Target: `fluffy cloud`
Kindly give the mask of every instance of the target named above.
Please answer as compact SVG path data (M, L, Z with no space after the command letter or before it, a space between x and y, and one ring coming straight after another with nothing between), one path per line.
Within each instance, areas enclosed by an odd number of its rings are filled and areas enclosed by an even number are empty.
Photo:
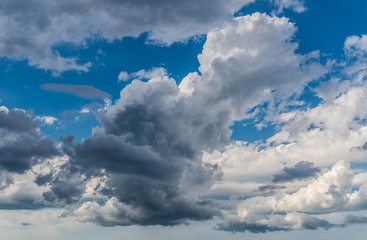
M38 123L33 114L20 109L13 109L9 110L3 106L0 111L0 134L1 138L0 145L0 168L5 171L21 173L31 168L33 164L42 159L58 155L59 153L53 141L45 138L43 134L39 132Z
M364 104L367 88L360 77L363 72L363 58L351 53L347 64L353 63L354 69L343 74L354 79L347 89L319 105L313 109L284 110L277 112L277 103L286 101L302 92L307 83L324 75L327 69L318 63L318 53L314 52L306 55L296 54L297 44L293 39L296 27L285 18L271 17L264 14L255 14L237 18L222 27L209 32L202 52L199 56L200 67L198 72L188 74L179 85L161 68L122 74L121 79L136 78L122 90L120 99L97 113L101 126L93 129L93 135L79 143L73 143L73 137L63 138L56 152L61 151L66 155L52 160L53 154L31 154L25 158L17 158L24 166L18 169L11 169L5 164L0 164L6 174L15 172L21 176L17 179L8 175L2 175L2 191L7 191L8 202L22 197L16 189L24 189L20 178L31 179L34 194L23 198L30 202L45 206L66 207L64 215L71 215L83 222L93 222L104 226L127 225L170 225L186 223L192 220L205 220L225 214L225 221L217 228L229 231L247 231L260 232L278 230L330 228L365 222L364 216L346 216L344 222L335 223L314 214L365 209L367 197L364 172L358 172L350 168L349 163L364 162L367 152L362 148L367 141L365 122L367 111ZM229 128L234 122L251 116L248 111L267 102L273 102L274 108L266 120L278 125L278 132L261 144L230 141L231 132ZM32 136L32 145L44 140L52 145L48 149L56 149L53 142L44 138L31 114L23 111L1 108L0 122L3 126L5 144L13 143L25 136ZM357 38L345 46L357 52L363 51L363 38ZM226 200L225 208L221 202L221 198ZM339 80L331 84L341 85ZM11 114L13 121L8 119Z
M334 227L344 227L354 223L363 223L365 219L361 216L345 216L345 220L337 222L327 219L328 214L335 213L343 214L344 211L358 211L366 209L366 172L362 169L350 169L349 163L365 164L366 152L364 148L367 136L366 127L367 110L364 103L366 99L366 92L364 55L364 36L347 38L345 45L346 58L340 65L345 66L334 75L342 77L336 81L332 79L319 87L334 86L337 94L329 95L316 107L311 109L283 111L271 116L271 121L279 126L278 132L261 144L256 143L234 142L227 146L225 151L216 151L204 154L204 162L216 164L223 170L222 182L214 183L208 195L213 197L220 196L225 199L236 200L231 202L236 210L227 216L227 220L218 226L219 229L229 231L245 231L260 232L280 230L329 228ZM326 218L320 217L322 212Z
M348 165L343 162L337 162L331 169L312 181L308 182L306 186L300 187L296 192L292 193L282 190L272 196L260 196L241 201L237 207L237 215L230 217L226 223L219 225L220 230L235 231L243 231L262 232L278 230L303 229L313 229L322 228L326 229L338 226L338 223L329 223L327 220L314 217L309 214L332 211L338 209L342 209L348 202L352 186L353 174Z
M178 224L190 220L205 220L221 214L216 202L200 197L212 185L213 181L222 177L222 172L216 163L202 163L202 152L222 148L229 143L230 133L229 126L237 119L244 117L247 111L263 101L271 91L277 91L285 98L290 97L289 89L300 90L305 83L323 74L324 70L313 57L295 54L297 44L291 41L296 27L285 18L278 18L256 13L250 16L241 17L223 27L209 33L203 51L199 56L200 66L200 73L190 73L178 87L175 80L168 77L166 71L160 68L147 71L143 70L129 75L135 80L121 91L121 98L104 113L98 115L102 127L94 129L93 136L73 146L70 156L72 165L77 167L85 176L99 176L101 168L105 171L106 180L104 187L97 193L105 197L104 204L97 201L84 202L74 213L81 221L92 221L102 225L159 224L164 225ZM139 81L143 78L149 78L147 82Z

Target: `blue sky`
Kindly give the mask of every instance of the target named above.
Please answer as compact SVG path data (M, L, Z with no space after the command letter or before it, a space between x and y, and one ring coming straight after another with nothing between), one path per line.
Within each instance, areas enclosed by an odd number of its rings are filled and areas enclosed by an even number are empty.
M364 239L364 229L367 222L367 109L365 105L367 93L367 2L362 0L264 0L128 1L65 0L55 3L44 1L5 0L0 3L0 137L0 231L6 239L101 239L200 239L204 237L214 239L326 239Z

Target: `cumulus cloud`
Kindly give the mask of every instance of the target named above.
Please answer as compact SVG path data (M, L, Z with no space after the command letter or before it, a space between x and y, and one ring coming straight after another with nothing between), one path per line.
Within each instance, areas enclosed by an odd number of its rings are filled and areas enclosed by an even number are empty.
M43 201L42 192L45 190L38 187L34 182L38 175L36 168L40 165L44 166L45 163L61 156L61 152L54 141L47 138L40 130L38 126L38 117L34 116L32 112L19 109L8 109L2 105L0 112L0 180L0 209L35 209L47 206Z
M89 201L82 204L73 214L82 221L92 221L105 226L139 224L144 225L155 224L168 225L184 223L190 220L204 220L221 215L216 202L199 197L212 185L214 180L221 180L222 172L218 164L202 163L202 152L222 148L229 143L231 132L229 128L234 120L242 118L250 108L258 104L273 90L278 91L286 98L290 93L284 94L291 88L299 91L305 83L322 75L324 70L313 57L295 54L297 44L291 41L296 27L285 18L279 18L257 13L251 16L241 17L221 28L209 33L203 51L199 56L200 66L200 73L192 73L196 78L186 78L178 87L176 81L168 76L166 70L162 68L140 71L128 75L134 80L122 90L120 99L110 106L106 112L101 112L98 117L102 127L94 129L92 136L74 145L68 155L71 159L71 165L77 167L83 176L100 176L100 169L104 169L106 178L105 185L98 193L106 198L104 202L96 201ZM185 82L194 90L188 94ZM272 60L273 56L284 61ZM237 90L236 85L241 87L243 91ZM139 79L148 79L147 83ZM250 35L256 39L251 41Z
M30 168L34 164L41 159L51 157L59 154L54 142L46 138L38 129L38 123L32 112L28 112L20 109L13 109L7 110L4 106L0 112L0 134L1 138L0 145L0 169L7 171L21 173Z
M366 141L366 116L365 98L366 84L364 80L365 73L363 37L347 38L345 48L350 54L341 64L345 67L333 74L341 78L336 81L332 79L323 86L343 86L340 88L336 87L337 94L330 95L316 107L311 109L282 110L269 118L274 123L280 126L277 132L264 143L233 142L222 151L216 151L204 154L204 162L215 163L223 170L223 181L227 183L218 182L214 183L207 196L217 196L219 187L222 194L227 193L230 200L235 207L227 217L225 222L219 225L218 229L229 231L245 231L260 232L280 230L331 228L332 227L345 227L355 223L361 223L365 222L365 217L346 216L345 212L352 211L358 211L366 209L367 194L365 180L365 170L361 169L355 170L349 168L349 163L365 164L366 153L363 149ZM332 221L331 213L345 215L344 221ZM232 190L238 186L246 184L251 187L241 189L241 195ZM268 184L259 185L259 183L273 182L272 185Z
M43 89L49 91L63 93L73 95L81 98L90 99L101 99L110 98L110 94L109 94L98 89L94 87L85 85L78 85L60 84L51 83L47 84L44 84L40 86Z
M367 112L365 106L367 86L360 82L344 92L312 109L294 109L278 112L274 103L274 112L267 120L279 126L277 133L261 144L236 141L230 141L231 131L229 127L236 121L249 117L249 111L266 102L280 103L302 92L307 83L324 75L328 70L318 63L318 53L314 52L306 55L296 54L298 45L293 39L296 27L286 19L257 13L237 18L221 27L209 32L202 53L198 56L200 65L198 71L187 75L178 86L163 67L123 74L120 80L135 79L121 91L121 97L114 103L107 102L105 109L97 112L101 126L94 128L91 136L78 143L71 136L62 138L58 148L65 156L35 154L25 158L23 167L15 170L0 163L5 172L18 173L22 176L3 176L5 196L7 201L13 205L21 185L19 178L29 176L35 194L24 197L29 202L49 206L66 207L64 215L72 215L82 222L93 222L103 226L130 225L170 225L186 223L192 220L205 220L224 215L224 222L217 227L222 230L262 232L280 230L328 228L366 222L363 217L346 217L343 223L335 223L316 215L340 211L365 209L367 205L367 188L362 176L354 180L356 173L350 166L350 162L364 162L367 153L363 151L353 151L353 147L362 146L367 142L365 123ZM0 122L7 133L2 141L8 145L13 136L31 132L33 144L45 139L38 129L32 114L23 111L0 108ZM363 68L363 59L349 61L357 66L349 76L357 79ZM56 159L40 161L35 160L52 157ZM220 202L221 198L226 200L225 208ZM7 116L14 116L14 121L10 121ZM353 43L360 50L359 44Z
M308 182L306 186L300 187L296 192L292 193L282 190L273 196L259 196L241 201L237 207L237 215L230 217L227 222L219 226L220 229L230 231L241 231L262 232L278 230L307 229L316 229L321 228L328 229L332 227L336 227L337 223L329 223L327 220L314 217L309 214L316 213L327 212L336 208L343 208L349 201L349 194L351 193L353 174L346 163L342 162L337 162L331 169L312 181Z

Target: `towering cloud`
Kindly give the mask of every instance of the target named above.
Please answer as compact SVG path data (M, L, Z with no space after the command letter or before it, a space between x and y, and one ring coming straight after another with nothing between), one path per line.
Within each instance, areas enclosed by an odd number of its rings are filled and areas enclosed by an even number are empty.
M202 152L221 149L229 143L230 133L229 127L235 120L243 118L248 110L260 103L273 91L279 91L284 99L290 96L289 88L300 89L304 83L323 74L323 69L312 57L295 54L297 44L290 41L296 28L285 18L269 17L263 13L239 18L220 29L209 33L200 58L200 73L190 73L179 86L164 71L156 72L148 82L135 80L121 91L121 98L105 112L98 116L103 127L94 129L93 136L75 145L74 151L70 154L72 165L76 166L88 176L99 176L101 168L105 171L106 180L105 185L99 192L107 200L102 204L98 201L86 201L74 214L82 221L92 221L102 225L158 224L169 225L194 220L208 219L221 214L216 203L203 197L215 179L220 180L222 173L217 164L202 163Z

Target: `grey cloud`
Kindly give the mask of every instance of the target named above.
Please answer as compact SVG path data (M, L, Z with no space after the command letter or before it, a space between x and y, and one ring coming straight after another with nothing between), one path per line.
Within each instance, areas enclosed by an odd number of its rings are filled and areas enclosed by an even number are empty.
M23 110L16 109L12 109L8 111L0 111L0 135L2 139L0 142L0 168L6 171L21 173L28 169L39 160L42 159L58 155L59 151L57 150L55 142L46 138L43 134L38 131L38 124L32 112L27 112Z
M83 175L91 177L100 175L100 170L104 169L107 180L104 187L97 191L118 206L110 210L110 206L99 202L82 204L76 212L82 221L91 221L105 226L139 224L144 225L154 224L171 225L193 220L205 220L222 214L212 201L205 201L198 197L206 192L215 180L220 178L220 168L202 164L202 151L222 150L230 141L231 132L229 128L234 120L242 118L244 113L264 100L259 97L266 89L279 86L288 87L301 86L303 82L311 80L318 72L308 75L312 68L302 64L306 57L294 54L297 44L285 41L284 32L290 39L295 30L294 26L284 19L280 20L259 14L237 19L222 31L210 32L202 54L199 56L201 76L191 83L196 91L189 95L162 71L146 83L136 79L121 91L121 98L105 112L102 112L97 116L102 126L95 129L92 136L77 144L67 144L72 166ZM264 27L249 33L239 33L236 28L247 29L242 27L253 22ZM273 59L272 56L282 57L288 64L270 60L262 64L263 59ZM257 56L249 55L247 49L259 48ZM237 54L230 56L225 54L236 52L238 48L243 49L243 55ZM89 212L82 207L90 204L95 211ZM250 34L256 41L247 38ZM58 201L50 196L49 201ZM295 83L294 79L303 79ZM312 67L318 65L311 62ZM56 190L52 196L57 196ZM271 69L268 73L265 69Z
M90 217L89 220L101 225L128 225L133 224L148 225L152 224L169 225L184 223L190 220L205 220L221 214L211 201L200 200L190 195L190 187L204 186L209 183L214 172L218 170L215 166L203 166L200 161L201 149L218 146L224 143L229 135L222 124L212 126L209 119L204 118L195 123L195 116L198 112L190 111L187 100L179 97L177 85L173 79L144 83L136 80L121 92L122 98L105 114L100 114L99 118L103 128L96 130L93 136L76 145L72 162L88 173L98 172L98 168L107 170L108 179L101 193L109 198L116 198L119 202L132 208L138 214L129 214L120 209L116 215L121 217L109 222L104 218ZM206 130L209 125L213 132ZM134 94L137 90L140 94ZM211 121L219 121L217 118ZM190 118L194 115L194 119Z
M29 137L22 137L15 142L4 145L0 147L0 167L9 171L16 172L22 172L28 169L39 159L50 157L54 156L58 154L55 144L52 140L44 139L37 139L36 136L31 136Z
M110 98L110 94L109 94L98 89L94 87L85 85L79 85L59 84L55 84L51 83L49 84L44 84L40 86L43 89L49 91L63 93L73 95L81 98L90 99L101 99Z
M223 28L209 33L203 52L199 57L201 76L197 73L195 79L186 78L187 86L194 85L194 90L190 96L182 85L177 86L176 81L168 77L165 71L158 72L154 79L146 82L135 80L121 91L121 98L105 112L101 112L97 115L102 127L93 129L93 135L74 145L72 136L62 139L62 149L71 160L51 174L40 175L36 179L37 184L47 186L47 191L42 195L47 204L60 207L77 204L74 213L81 221L89 221L106 226L139 224L144 225L158 224L171 225L188 222L192 220L205 220L221 215L220 208L213 202L202 198L215 181L221 179L221 170L216 164L203 164L202 159L203 151L222 150L230 141L231 131L229 127L237 120L242 119L249 110L264 101L267 91L280 88L286 93L283 97L287 98L291 92L286 89L300 88L306 82L320 75L321 67L306 56L295 54L297 44L290 41L296 28L286 19L281 19L260 14L238 18ZM94 201L83 199L87 182L95 177L101 177L107 180L93 193L100 197ZM249 223L247 227L256 232L264 232L264 227L276 230L284 229ZM67 93L80 94L82 90L78 89ZM71 86L61 86L64 91ZM182 4L187 4L183 1L176 1ZM248 26L260 26L259 29Z
M207 200L201 200L189 198L185 193L180 190L175 180L169 181L162 181L158 179L148 179L132 175L128 175L114 174L108 179L107 184L108 187L103 190L106 195L111 197L115 197L122 203L126 204L139 213L118 221L112 225L129 225L133 224L146 225L174 225L188 222L190 220L197 220L201 221L210 219L221 214L214 202ZM96 221L97 224L104 225L112 223Z
M263 233L277 231L287 231L294 230L294 226L290 225L289 226L281 224L282 220L280 218L274 220L270 220L271 223L267 224L253 222L249 223L236 220L229 220L223 223L216 225L218 230L226 231L235 233L236 232L244 232L248 231L254 233ZM300 229L314 230L319 229L323 229L327 230L336 227L340 227L340 225L331 223L323 219L316 218L311 216L303 215L300 219L301 224ZM284 227L279 227L282 226Z
M363 216L362 216L349 215L345 217L344 225L347 226L353 224L363 224L367 223L367 217Z
M111 40L120 39L127 36L135 37L145 32L149 32L149 37L153 42L157 41L166 44L170 44L176 41L183 41L193 36L207 33L209 29L219 25L232 18L234 12L253 0L209 0L187 1L173 0L139 1L123 0L119 1L111 0L102 2L97 0L71 0L52 2L44 0L30 1L25 2L21 0L5 0L0 2L0 27L3 31L0 35L0 56L19 59L26 57L29 60L29 64L42 69L60 72L71 70L88 71L91 64L79 63L77 58L64 58L51 48L57 44L66 42L80 45L87 38L97 34L106 39Z
M148 177L164 179L168 180L172 178L177 170L174 163L171 163L162 158L156 153L146 146L135 146L125 142L123 139L113 135L96 135L92 138L86 139L82 144L78 144L75 150L78 163L87 169L91 167L94 168L102 168L114 173L122 173L136 175L141 175Z
M19 132L23 132L34 131L38 126L38 122L34 119L33 118L33 113L31 112L25 112L24 110L16 109L12 109L7 112L8 111L0 111L0 129L6 129L9 131Z
M216 229L219 230L231 232L235 233L236 232L244 232L248 231L254 233L262 233L274 231L287 231L291 230L287 228L275 227L271 227L265 224L251 223L247 223L241 222L237 220L232 220L218 225Z
M282 171L282 172L273 176L273 180L271 180L275 183L280 182L292 181L290 180L306 178L314 176L321 170L317 167L313 167L313 163L305 161L301 161L293 166L294 167L285 167Z
M14 199L13 202L9 203L5 203L1 202L0 205L0 209L5 210L21 210L19 209L26 210L34 210L41 209L46 207L50 207L50 205L47 205L43 203L41 203L36 200L32 198L24 198L24 197L20 199Z
M367 143L366 141L363 145L354 147L351 148L350 151L355 151L356 150L363 151L367 150Z
M330 223L326 220L313 217L309 216L307 216L303 219L302 224L302 228L312 230L321 229L319 228L327 230L331 228L335 227L338 225Z
M269 184L267 185L263 185L259 187L257 191L261 191L262 192L266 191L270 193L274 192L274 190L280 189L284 189L287 187L285 186L273 185Z
M150 43L156 43L171 44L178 41L184 41L191 37L206 34L209 30L222 26L223 22L231 21L235 12L245 5L256 0L188 0L184 1L178 0L133 1L129 0L110 0L101 2L97 0L67 0L52 2L45 0L25 1L19 0L2 0L0 4L0 27L2 31L0 35L0 56L15 59L27 59L30 65L46 70L50 70L57 74L67 70L89 71L91 63L80 62L77 56L67 57L62 56L52 48L61 43L70 43L81 46L86 38L92 38L96 35L111 41L129 36L136 37L143 33L148 33ZM289 8L299 12L304 9L302 3L297 0L288 1L280 0L268 0L280 9Z

